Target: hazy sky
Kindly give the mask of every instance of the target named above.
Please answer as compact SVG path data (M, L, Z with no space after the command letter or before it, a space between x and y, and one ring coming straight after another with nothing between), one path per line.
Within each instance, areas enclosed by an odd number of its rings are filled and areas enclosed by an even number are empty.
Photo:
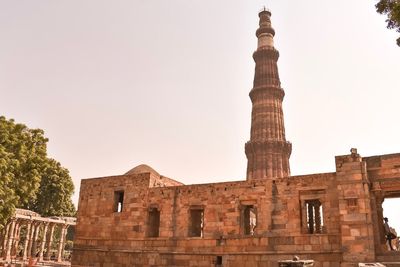
M396 33L385 28L385 17L376 13L374 6L376 1L354 0L321 1L317 0L290 1L286 0L222 0L216 1L174 0L165 1L145 0L114 1L64 0L10 1L0 0L0 114L34 128L44 129L49 140L48 153L69 169L77 190L73 200L76 204L81 179L95 177L122 174L140 163L148 163L160 173L188 184L245 179L247 161L243 147L250 135L251 104L248 94L252 86L254 67L252 56L257 44L255 33L258 26L258 11L265 5L272 10L272 23L276 31L275 44L281 55L278 64L282 86L285 90L284 109L287 140L294 144L290 162L293 175L335 171L334 155L348 154L351 147L356 147L362 156L367 156L400 152L399 102L400 98L400 48L395 45ZM400 214L385 207L391 221L400 221Z

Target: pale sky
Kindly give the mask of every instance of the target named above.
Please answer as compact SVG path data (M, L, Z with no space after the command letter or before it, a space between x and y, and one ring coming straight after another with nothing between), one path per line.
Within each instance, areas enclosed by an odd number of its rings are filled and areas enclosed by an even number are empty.
M250 136L251 103L248 94L252 86L254 67L252 56L257 44L255 33L258 26L258 12L264 5L272 11L272 24L276 31L275 44L281 55L278 64L282 86L286 93L284 104L286 138L294 144L290 162L293 175L335 171L334 156L348 154L351 147L356 147L362 156L368 156L400 152L399 91L400 65L400 48L396 46L397 33L386 29L385 17L376 13L374 6L376 1L354 0L321 1L317 0L292 1L286 0L221 0L217 1L173 0L166 1L144 0L111 1L87 0L38 0L12 1L0 0L0 114L33 128L43 128L49 140L48 154L69 169L77 190L73 201L77 203L80 179L122 174L137 165L146 163L162 174L187 184L216 182L245 179L247 162L243 146ZM385 203L385 214L400 231L400 216L394 204L391 209Z

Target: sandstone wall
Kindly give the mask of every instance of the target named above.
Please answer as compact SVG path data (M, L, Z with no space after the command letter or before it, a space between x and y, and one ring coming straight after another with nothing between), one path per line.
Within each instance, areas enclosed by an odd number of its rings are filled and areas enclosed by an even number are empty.
M112 258L115 266L132 266L136 264L142 266L209 266L215 262L217 256L221 256L225 266L237 266L256 262L262 266L268 266L280 259L290 259L296 254L303 258L311 258L317 260L317 266L335 266L341 261L340 246L339 208L337 194L335 173L301 176L293 176L288 179L260 180L181 186L159 187L150 187L152 179L150 172L145 174L118 176L83 180L81 188L78 220L73 261L74 266L92 263L104 264ZM307 233L304 203L306 199L320 198L323 206L323 227L321 233L313 234ZM204 209L203 237L189 237L190 211L192 207ZM253 235L245 235L243 228L243 207L251 205L256 210L257 220ZM159 238L148 238L148 213L150 208L157 208L160 212ZM124 190L123 212L114 212L114 192Z
M73 266L220 266L270 266L277 266L277 261L299 255L301 259L315 259L317 267L342 266L356 266L358 262L368 262L388 258L382 224L382 203L385 198L398 196L400 191L400 154L362 158L355 152L350 155L336 156L336 172L274 179L257 179L245 181L192 185L184 185L174 180L161 176L155 172L141 173L82 180L73 261ZM192 237L192 210L202 211L202 236ZM246 227L246 211L251 210L257 223L250 233ZM157 237L150 237L154 224L150 214L154 211L159 221L156 228ZM121 196L123 191L123 206L120 212L116 211L116 199ZM311 230L309 220L314 222Z

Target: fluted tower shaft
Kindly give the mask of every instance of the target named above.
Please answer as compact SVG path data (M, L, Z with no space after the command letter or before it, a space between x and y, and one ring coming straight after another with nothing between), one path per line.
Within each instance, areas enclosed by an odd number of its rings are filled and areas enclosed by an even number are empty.
M281 87L277 65L277 61L279 57L279 53L274 47L273 39L275 32L271 25L271 12L265 9L259 13L259 27L256 32L258 40L258 46L253 56L256 66L253 87L249 95L252 102L252 109L251 132L250 140L245 145L245 152L248 160L247 171L247 180L263 178L270 178L290 176L289 158L291 153L291 143L286 141L283 114L282 103L285 93Z

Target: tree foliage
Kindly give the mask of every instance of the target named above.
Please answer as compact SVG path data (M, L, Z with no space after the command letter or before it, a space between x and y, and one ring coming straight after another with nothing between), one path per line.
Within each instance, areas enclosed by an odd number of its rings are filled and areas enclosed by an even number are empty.
M42 177L34 206L34 210L38 212L43 216L74 216L74 207L71 201L71 196L74 190L74 186L70 177L67 169L62 167L61 164L53 159L48 159L45 169L42 173Z
M394 29L398 32L400 33L400 0L380 0L376 5L376 9L378 13L387 15L388 18L386 20L388 29ZM400 36L397 40L397 45L400 46Z
M67 170L61 166L58 162L53 159L47 157L47 145L48 140L44 135L43 130L37 129L30 129L26 126L0 116L0 230L14 212L15 208L23 208L32 210L44 215L73 215L75 211L71 199L74 188L70 177Z

